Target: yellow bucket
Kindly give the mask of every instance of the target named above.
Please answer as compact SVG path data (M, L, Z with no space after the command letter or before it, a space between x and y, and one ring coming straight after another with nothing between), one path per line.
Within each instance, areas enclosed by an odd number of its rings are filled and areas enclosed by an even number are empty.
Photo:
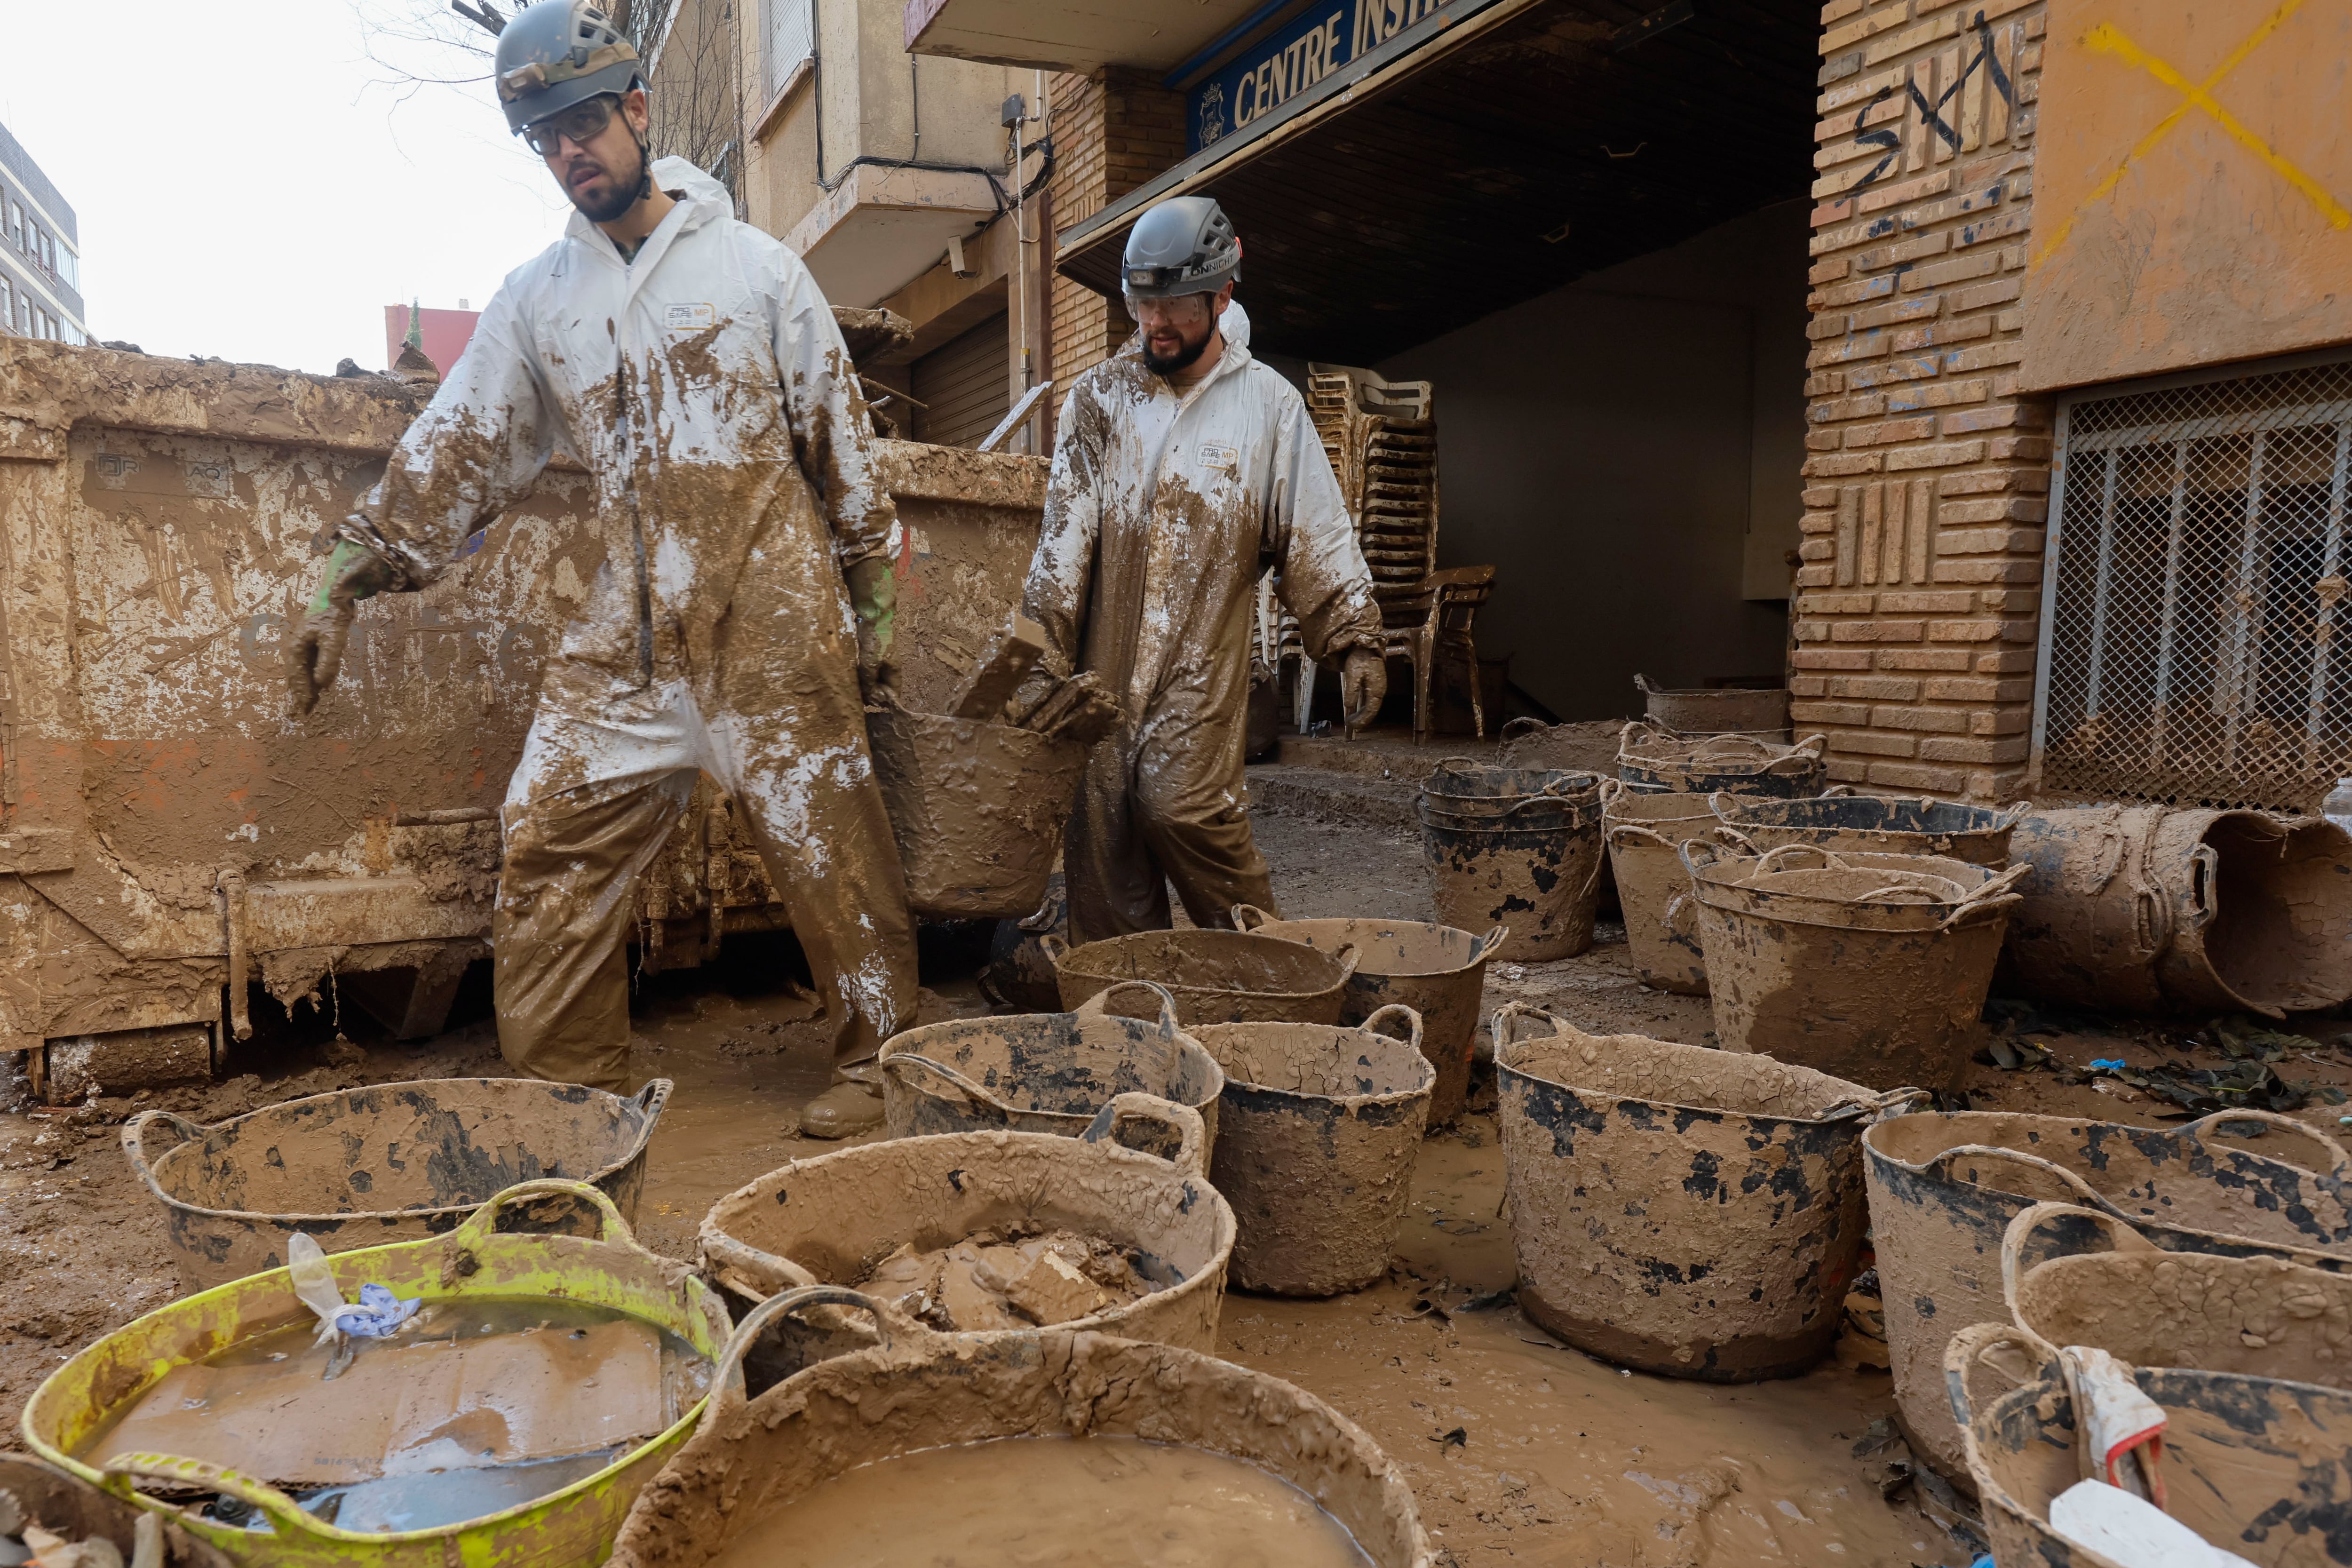
M698 1402L674 1425L596 1473L541 1498L483 1517L429 1530L398 1532L345 1531L307 1512L288 1493L213 1463L173 1455L119 1456L102 1470L69 1456L176 1366L210 1358L259 1334L310 1321L283 1267L203 1291L146 1315L79 1352L46 1380L25 1408L20 1428L28 1447L47 1461L176 1522L238 1563L259 1568L586 1568L604 1560L637 1493L691 1432L709 1401ZM369 1281L430 1303L470 1298L547 1298L617 1311L663 1329L717 1363L731 1331L725 1306L685 1266L641 1247L611 1199L584 1183L542 1179L508 1187L445 1236L332 1255L326 1260L347 1300ZM499 1232L496 1216L510 1202L565 1194L600 1212L603 1230L594 1237ZM233 1527L132 1489L142 1478L230 1495L249 1504L269 1522L267 1532Z

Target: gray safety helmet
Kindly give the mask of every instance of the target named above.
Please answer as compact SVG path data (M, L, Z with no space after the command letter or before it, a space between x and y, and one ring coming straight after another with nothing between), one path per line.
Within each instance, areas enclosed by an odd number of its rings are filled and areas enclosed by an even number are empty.
M1123 293L1136 299L1166 298L1217 290L1236 279L1243 248L1231 222L1215 200L1202 195L1170 198L1150 208L1132 226L1125 248L1122 275Z
M643 80L637 54L595 0L538 0L513 16L498 36L492 76L511 132L520 134L527 125L602 94L623 94Z

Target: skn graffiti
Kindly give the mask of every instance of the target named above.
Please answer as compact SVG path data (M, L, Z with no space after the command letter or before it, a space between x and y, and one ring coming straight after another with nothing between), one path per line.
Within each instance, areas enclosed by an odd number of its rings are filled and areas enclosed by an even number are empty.
M1962 137L1958 127L1945 118L1944 110L1961 92L1980 68L1987 72L1990 89L2013 109L2015 100L2013 79L1996 57L1992 31L1980 9L1969 23L1976 37L1976 52L1931 104L1914 81L1885 87L1871 98L1855 119L1858 124L1899 90L1906 95L1927 128L1955 153L1961 149ZM1882 126L1857 133L1858 143L1885 149L1883 155L1848 191L1861 191L1884 176L1901 161L1901 136L1893 126Z

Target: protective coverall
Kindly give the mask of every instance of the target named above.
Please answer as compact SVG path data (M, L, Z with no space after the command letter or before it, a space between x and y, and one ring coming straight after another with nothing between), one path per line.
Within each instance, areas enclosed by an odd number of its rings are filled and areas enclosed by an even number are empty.
M1024 589L1024 612L1048 632L1048 668L1097 671L1121 702L1123 720L1092 754L1066 836L1065 858L1074 942L1170 925L1169 881L1196 925L1227 926L1235 902L1275 908L1266 868L1253 841L1244 801L1244 752L1255 585L1268 563L1278 567L1278 591L1318 662L1339 660L1351 647L1381 647L1381 623L1370 576L1340 491L1299 393L1276 371L1249 355L1247 316L1231 304L1220 321L1226 345L1212 373L1184 394L1144 366L1139 338L1077 379L1063 408L1041 533Z
M733 794L836 1022L836 1062L858 1061L914 1016L917 962L904 881L868 750L845 567L884 552L896 507L873 469L871 424L832 311L800 260L771 236L735 219L725 189L685 160L663 158L652 176L678 201L629 263L598 227L575 214L562 240L509 275L481 317L469 347L394 454L385 478L343 533L392 562L418 587L445 569L471 533L525 496L559 445L594 474L606 553L583 609L546 666L538 707L504 805L505 858L494 916L495 988L501 1052L522 1073L616 1089L625 1086L629 1032L625 950L635 879L681 816L698 769Z

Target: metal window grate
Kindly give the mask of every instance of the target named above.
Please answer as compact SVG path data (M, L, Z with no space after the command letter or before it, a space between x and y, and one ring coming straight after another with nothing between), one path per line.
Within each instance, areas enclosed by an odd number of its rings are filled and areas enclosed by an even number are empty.
M763 102L772 102L813 50L812 0L761 0Z
M2313 811L2336 777L2352 773L2352 653L2332 647L2347 612L2347 480L2352 448L2352 362L2071 402L2061 422L2052 585L2044 599L2042 688L2035 731L2042 790L2056 794L2136 797L2174 803Z

